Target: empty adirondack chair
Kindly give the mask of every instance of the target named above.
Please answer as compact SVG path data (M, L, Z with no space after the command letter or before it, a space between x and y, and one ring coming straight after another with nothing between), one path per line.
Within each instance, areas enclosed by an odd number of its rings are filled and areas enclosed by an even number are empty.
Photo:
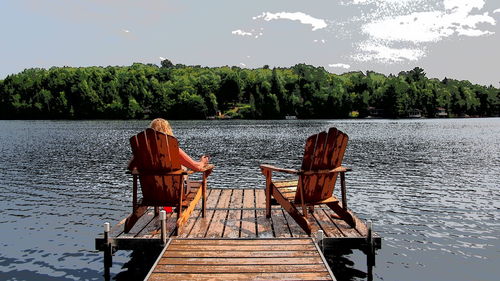
M261 170L266 178L266 215L269 219L271 215L271 201L272 197L291 215L307 234L311 235L311 226L308 220L308 210L314 213L314 206L324 204L330 208L337 214L336 218L343 218L350 226L355 227L355 222L352 215L347 209L347 205L345 191L345 172L351 170L341 166L341 163L347 146L348 136L335 128L330 128L328 132L323 132L309 137L306 141L301 170L279 168L269 165L260 165ZM292 181L273 181L272 176L272 172L278 172L298 175L298 180ZM342 193L342 205L341 207L339 201L333 194L336 179L340 173L341 177ZM302 208L302 212L298 211Z
M145 212L149 206L155 206L155 214L158 214L158 207L163 206L175 207L177 215L176 234L178 230L187 220L201 197L202 201L202 216L205 217L207 178L213 168L213 165L208 165L203 171L202 182L191 182L187 194L185 191L185 176L194 172L183 170L180 163L178 142L176 138L158 131L149 128L130 139L133 155L134 169L129 172L133 175L133 212L127 219L125 223L125 231L127 234L137 221ZM137 184L139 178L142 194L142 199L138 200L137 191Z

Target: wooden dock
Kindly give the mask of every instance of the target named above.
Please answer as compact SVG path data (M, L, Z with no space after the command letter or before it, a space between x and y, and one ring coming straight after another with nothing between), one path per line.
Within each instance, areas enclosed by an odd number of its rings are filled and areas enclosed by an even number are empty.
M272 253L294 251L292 246L287 250L285 245L276 245L285 241L294 241L299 244L305 241L313 241L280 206L273 206L271 219L265 217L265 196L264 189L208 189L206 217L202 219L200 205L195 209L186 224L180 229L178 236L173 236L176 223L176 213L168 213L166 219L166 236L170 241L158 263L159 273L163 269L172 267L163 266L175 249L188 248L181 243L189 243L189 239L196 239L196 244L201 245L198 250L202 251L204 246L214 247L213 243L234 243L242 240L238 245L244 245L249 249L253 246L246 244L253 243L262 248L276 246L273 250L263 252ZM369 254L381 248L381 238L375 234L371 235L366 223L353 214L357 225L354 229L342 220L331 217L334 213L328 207L319 205L309 219L312 224L313 234L320 233L323 237L314 237L323 251L327 251L331 248L339 246L352 249L360 249ZM117 250L131 250L166 246L161 238L161 223L151 207L138 221L128 234L123 232L125 219L111 228L106 239L102 234L95 239L97 250L113 252ZM273 279L268 277L285 267L279 264L271 264L269 272L243 272L258 279ZM250 257L241 256L231 262L237 262ZM151 280L156 280L157 273L151 274ZM187 270L185 266L174 270ZM249 267L236 267L247 271ZM233 276L225 275L228 279L234 279ZM198 267L198 270L209 270ZM302 276L306 279L307 274Z
M312 238L276 238L270 239L248 238L228 239L184 238L174 238L169 241L158 259L144 280L167 280L171 281L180 280L336 280L320 250Z

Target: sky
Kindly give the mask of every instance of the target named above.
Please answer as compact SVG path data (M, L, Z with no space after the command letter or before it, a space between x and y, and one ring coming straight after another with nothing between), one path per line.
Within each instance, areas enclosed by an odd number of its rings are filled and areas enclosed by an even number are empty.
M422 67L430 78L451 78L500 87L500 0L332 0L328 1L260 0L245 1L145 0L0 0L0 79L31 67L129 65L135 62L159 64L165 57L175 64L210 66L238 66L244 68L257 68L267 65L274 67L287 67L302 63L320 66L333 73L373 70L387 75Z

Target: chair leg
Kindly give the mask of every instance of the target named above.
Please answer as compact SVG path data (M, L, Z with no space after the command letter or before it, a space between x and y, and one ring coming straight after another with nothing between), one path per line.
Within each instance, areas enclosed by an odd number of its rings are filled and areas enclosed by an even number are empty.
M271 216L271 190L273 187L271 180L271 174L272 173L268 172L266 174L266 187L265 191L266 203L266 218L270 218Z
M206 214L206 200L207 182L207 178L209 173L205 172L203 174L202 183L202 187L201 185L202 191L202 218L205 218Z
M271 218L271 202L270 193L266 188L266 218Z
M202 217L205 218L206 214L206 185L203 185L202 188Z
M146 206L136 206L133 210L132 214L126 219L124 226L124 232L127 233L128 233L142 215L147 211L148 207Z
M277 201L290 215L305 232L309 235L311 235L312 229L311 231L311 226L307 219L305 218L303 214L301 214L295 206L294 204L293 204L284 197L279 190L273 188L273 195L274 197Z
M356 225L356 223L352 215L346 210L339 205L338 202L333 202L325 204L331 209L342 219L347 222L350 226L354 228Z
M307 219L308 218L308 214L304 200L303 187L302 181L299 177L299 180L297 188L297 192L299 192L300 196L300 201L301 203L303 216Z
M182 217L183 212L182 209L182 204L180 204L180 205L176 207L177 219L177 221L176 226L174 230L173 235L177 236L179 232L179 227L180 229L181 225L179 222Z

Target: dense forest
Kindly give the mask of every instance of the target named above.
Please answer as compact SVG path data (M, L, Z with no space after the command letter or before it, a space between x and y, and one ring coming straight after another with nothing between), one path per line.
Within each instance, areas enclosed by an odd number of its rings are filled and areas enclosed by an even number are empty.
M427 117L444 116L498 116L500 105L499 89L446 78L442 80L427 78L423 69L417 68L388 76L374 72L351 72L338 75L327 72L324 68L301 64L288 68L271 68L267 66L257 69L244 69L237 67L210 67L175 65L168 60L163 60L161 66L137 63L127 67L54 67L47 70L38 68L27 69L20 73L11 75L0 81L0 119L138 119L160 117L171 119L201 119L218 115L231 118L278 119L293 116L300 118L347 118L372 116L390 118L406 117L415 112Z

